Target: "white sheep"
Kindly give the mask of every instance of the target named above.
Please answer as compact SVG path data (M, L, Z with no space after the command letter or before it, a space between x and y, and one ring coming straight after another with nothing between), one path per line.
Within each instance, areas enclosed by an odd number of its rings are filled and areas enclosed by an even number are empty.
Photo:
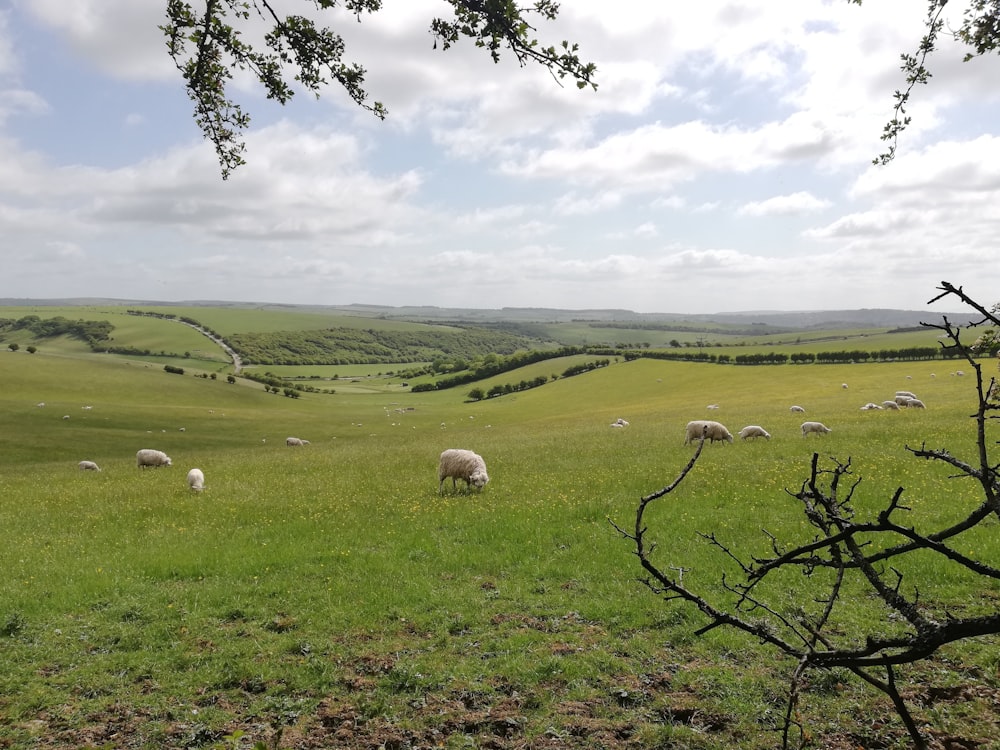
M627 427L630 423L626 420L622 418L618 418L615 422L610 425L613 427Z
M769 441L771 437L770 435L763 427L756 425L748 425L741 429L738 434L744 440L751 438L763 437Z
M710 404L705 407L709 410L716 410L720 408L718 404Z
M847 383L842 383L842 386L840 386L844 389L848 389L848 387L849 387Z
M909 408L917 408L922 409L926 408L924 403L922 400L915 398L911 398L907 400L906 405Z
M684 444L688 444L692 442L707 439L712 442L719 441L733 442L733 436L724 425L718 422L709 420L695 420L687 423Z
M188 473L186 478L189 488L194 491L202 491L204 487L205 478L202 470L198 468L192 468Z
M802 407L798 405L794 405L790 407L790 412L797 413L804 413L805 409Z
M832 432L832 430L819 422L808 421L801 424L802 436L805 437L811 433L824 434Z
M137 467L141 468L152 467L157 468L161 466L172 467L172 462L169 456L162 451L151 449L142 449L137 452L136 457Z
M98 465L94 462L89 460L84 460L79 462L78 467L81 470L95 471L100 472L101 470Z
M310 441L296 437L290 436L286 438L286 446L295 447L299 447L309 445Z
M894 410L899 410L899 404L894 400L887 400L882 402L883 409Z
M873 402L870 402L859 408L862 410L882 410L884 407Z
M449 477L453 479L453 490L456 486L457 479L463 479L466 483L466 491L470 490L473 485L479 490L489 482L485 461L481 456L470 450L462 449L447 449L440 454L438 474L439 480L439 494L442 490L444 480Z

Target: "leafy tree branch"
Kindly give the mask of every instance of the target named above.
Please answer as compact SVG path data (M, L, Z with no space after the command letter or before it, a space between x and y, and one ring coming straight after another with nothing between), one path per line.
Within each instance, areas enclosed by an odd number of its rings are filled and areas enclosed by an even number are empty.
M338 83L356 104L383 120L388 113L381 101L369 102L365 84L366 68L346 59L346 40L331 27L319 25L309 16L297 14L281 16L271 0L205 0L201 3L167 0L166 21L160 28L165 35L168 52L182 75L189 98L193 101L195 122L215 148L224 180L245 161L243 133L250 126L250 115L229 97L227 86L232 82L234 69L251 73L263 87L268 98L285 105L295 93L295 83L318 97L330 82ZM487 49L493 61L498 63L503 49L509 50L523 67L532 61L546 67L558 81L570 76L580 88L595 87L596 65L580 60L578 45L567 41L544 47L535 36L536 29L531 20L553 21L560 10L555 0L537 0L523 7L512 0L445 0L453 8L454 20L434 18L430 25L434 48L448 49L464 37L472 40L477 47ZM321 14L343 8L361 22L365 16L382 11L382 0L299 0ZM260 49L244 40L244 33L257 23L267 29Z

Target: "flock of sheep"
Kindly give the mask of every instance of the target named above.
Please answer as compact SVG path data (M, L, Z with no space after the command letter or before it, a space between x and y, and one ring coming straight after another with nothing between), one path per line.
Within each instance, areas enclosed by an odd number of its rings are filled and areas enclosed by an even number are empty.
M149 468L168 467L172 466L172 459L163 451L152 449L140 449L136 454L136 463L138 468L142 469ZM205 488L205 477L203 471L199 468L191 468L187 474L186 481L189 488L193 491L201 492ZM78 463L79 470L101 472L100 467L96 462L89 460L83 460Z
M485 460L474 451L463 449L447 449L440 454L438 472L439 487L437 492L442 493L445 479L451 478L455 490L459 479L465 482L467 492L473 487L480 491L489 481ZM723 442L734 443L734 436L724 424L714 420L692 420L686 424L684 445L698 441ZM894 398L878 404L870 402L862 406L860 410L898 410L902 408L926 408L924 403L910 391L897 391ZM172 460L162 451L151 449L140 449L136 455L136 464L140 469L172 466ZM746 425L737 434L743 440L762 438L770 441L771 435L761 425ZM188 487L193 491L202 491L205 486L205 477L201 468L191 468L186 477ZM806 438L810 434L826 434L833 431L819 421L805 421L800 426L802 436ZM289 435L285 442L288 447L302 447L310 444L309 440ZM79 470L102 471L94 461L83 460L78 463ZM627 420L620 418L611 424L611 428L624 428L630 424ZM805 409L797 404L790 407L791 413L804 413ZM720 409L719 404L711 404L706 408L713 410ZM845 382L842 387L849 388Z
M467 491L474 487L479 491L490 481L484 459L473 451L462 449L447 449L440 454L438 474L440 494L446 478L453 478L453 489L457 487L457 479L465 481ZM166 467L172 467L172 459L163 451L152 449L140 449L136 454L136 464L139 469ZM187 474L186 479L188 487L193 491L199 492L205 489L205 473L199 468L191 468ZM83 460L78 463L78 468L83 471L102 471L97 463L90 460ZM308 440L290 436L285 440L288 447L300 447L311 444Z
M697 441L724 442L733 443L734 437L721 422L710 420L692 420L686 425L684 445ZM880 404L870 402L861 407L861 411L874 410L898 410L902 408L924 409L926 404L910 391L897 391L893 399L884 401ZM760 425L749 425L742 428L737 434L744 440L762 437L770 441L771 435ZM810 434L826 434L832 432L831 428L818 421L805 421L800 426L802 436L806 437ZM805 409L797 404L790 407L791 413L804 413ZM719 409L719 404L711 404L706 407L710 410ZM844 383L841 388L847 389L848 385Z

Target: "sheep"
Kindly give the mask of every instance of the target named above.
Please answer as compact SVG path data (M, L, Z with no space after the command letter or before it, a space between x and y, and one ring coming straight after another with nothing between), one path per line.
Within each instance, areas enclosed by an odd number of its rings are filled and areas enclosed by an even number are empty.
M804 413L805 409L803 407L796 405L794 405L790 407L790 412L797 413Z
M290 436L286 438L286 446L293 447L299 447L309 445L310 441L296 437Z
M915 394L909 391L896 391L895 396L904 396L910 398L918 398Z
M718 404L710 404L705 407L709 410L716 410L720 408Z
M695 441L707 439L712 442L719 441L733 442L733 437L726 427L719 422L707 420L695 420L688 423L686 427L685 445Z
M898 406L906 406L908 401L915 397L911 395L896 395L894 399Z
M894 400L887 400L882 402L883 409L894 410L899 410L899 404Z
M859 408L862 410L882 410L884 407L873 402L870 402Z
M919 399L915 398L907 399L906 406L909 408L919 408L921 409L926 408L924 402Z
M161 466L171 467L172 463L171 458L161 451L152 449L142 449L137 452L136 457L137 467L143 469L150 467L157 468Z
M848 387L849 387L847 383L842 383L842 389L848 389Z
M825 434L833 431L820 422L814 422L808 421L801 424L802 436L805 437L810 433Z
M489 482L485 461L481 456L470 450L462 449L447 449L440 454L438 474L439 480L439 495L442 491L444 480L449 477L453 479L453 490L459 477L466 482L466 491L470 490L473 485L479 490Z
M770 434L763 428L757 425L748 425L741 429L738 434L744 440L751 438L763 437L769 441L771 437Z
M610 425L613 427L627 427L630 423L626 420L622 418L618 418L615 422Z
M204 474L200 468L191 468L186 477L188 486L191 490L201 492L204 488Z
M94 462L89 460L83 460L78 463L79 470L83 470L94 471L100 472L101 470L98 465Z

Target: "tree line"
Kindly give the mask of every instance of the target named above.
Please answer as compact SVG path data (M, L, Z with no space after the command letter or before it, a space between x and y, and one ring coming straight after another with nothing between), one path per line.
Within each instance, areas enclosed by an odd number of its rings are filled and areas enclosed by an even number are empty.
M789 354L774 352L734 355L709 353L705 351L633 350L622 351L621 355L628 361L643 358L744 365L807 364L836 364L876 362L946 360L962 356L954 346L935 347L910 347L898 349L884 349L876 351L854 350L845 350L813 353L803 352Z
M284 331L233 334L227 342L246 364L273 365L330 365L426 362L441 358L472 360L488 354L511 354L521 349L536 347L539 341L508 332L474 327L451 330L430 329L417 331L362 329L335 327L329 329L302 331Z

